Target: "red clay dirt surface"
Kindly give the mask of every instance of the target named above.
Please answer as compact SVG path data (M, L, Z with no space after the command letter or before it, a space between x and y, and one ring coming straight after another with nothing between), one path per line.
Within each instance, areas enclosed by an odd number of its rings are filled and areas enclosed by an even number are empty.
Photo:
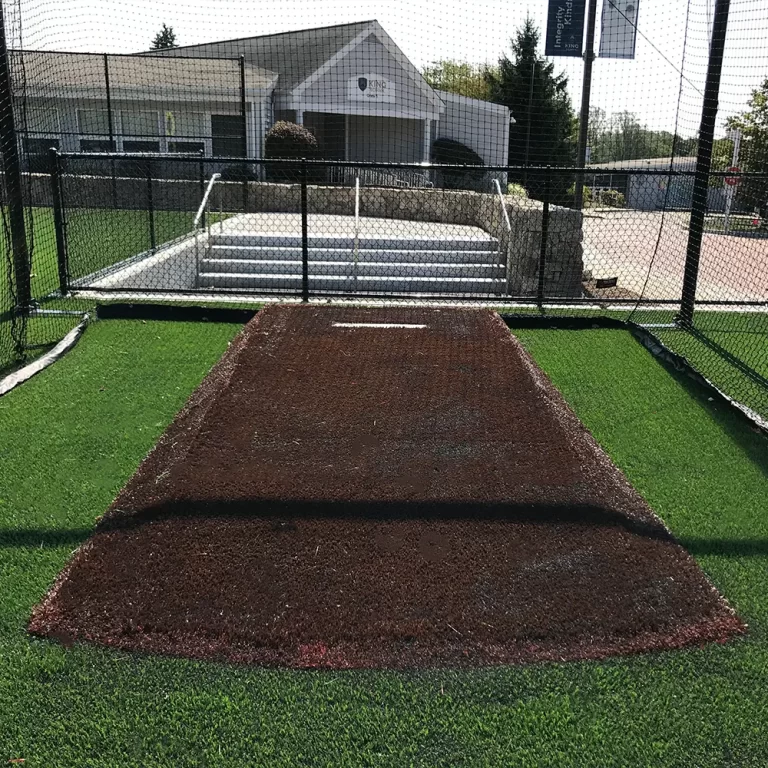
M721 641L745 628L703 573L608 458L498 316L486 310L277 306L262 311L241 333L181 411L33 613L29 630L64 642L87 641L125 649L258 664L324 668L454 666L594 658ZM349 327L348 323L417 324L426 327Z

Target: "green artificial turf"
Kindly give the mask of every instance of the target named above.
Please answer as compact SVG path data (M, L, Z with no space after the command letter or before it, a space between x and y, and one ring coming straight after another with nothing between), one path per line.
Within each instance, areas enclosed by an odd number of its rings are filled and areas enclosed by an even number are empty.
M151 247L149 212L138 210L87 209L71 208L66 211L67 239L70 279L76 279L145 251ZM53 212L51 208L33 208L31 214L31 229L29 213L27 218L33 244L31 289L33 298L42 298L59 288L59 276ZM154 211L155 243L160 245L191 231L195 212Z
M633 766L764 767L768 762L768 519L768 442L719 404L709 402L688 380L674 378L623 330L524 330L518 334L583 420L749 624L749 635L723 646L594 662L458 671L386 672L309 672L259 669L134 655L88 646L65 647L29 637L24 630L29 612L179 408L237 330L234 326L107 320L93 325L70 355L0 401L0 761L24 757L26 766L405 766Z

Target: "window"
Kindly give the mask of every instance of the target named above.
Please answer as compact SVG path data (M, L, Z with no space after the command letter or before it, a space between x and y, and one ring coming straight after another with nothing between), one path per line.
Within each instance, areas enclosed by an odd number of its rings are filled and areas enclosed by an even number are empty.
M121 132L123 136L138 137L159 137L160 133L158 121L158 112L154 111L122 111L121 116L122 128Z
M175 153L196 154L202 151L205 152L205 147L204 142L186 141L168 141L168 153Z
M165 135L170 139L176 138L180 139L189 138L204 138L208 136L209 132L207 115L204 113L177 111L169 110L164 113L165 131Z
M109 127L109 114L107 110L81 110L77 110L79 133L82 135L104 135L109 136L110 132Z
M156 153L160 151L160 145L159 141L137 140L129 140L127 139L123 141L123 152L152 152Z
M211 115L212 131L212 155L220 157L246 157L246 139L244 133L243 119L241 115Z
M108 139L80 139L80 150L84 152L110 152L115 151L115 142Z

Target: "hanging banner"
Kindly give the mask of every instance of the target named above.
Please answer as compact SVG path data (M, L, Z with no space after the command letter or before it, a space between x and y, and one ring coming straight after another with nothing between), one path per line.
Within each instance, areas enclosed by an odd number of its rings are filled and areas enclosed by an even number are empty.
M637 32L638 6L640 0L604 0L602 15L599 56L605 58L631 59L635 58L635 48Z
M582 53L585 6L586 0L549 0L545 50L545 56L563 56L580 57Z

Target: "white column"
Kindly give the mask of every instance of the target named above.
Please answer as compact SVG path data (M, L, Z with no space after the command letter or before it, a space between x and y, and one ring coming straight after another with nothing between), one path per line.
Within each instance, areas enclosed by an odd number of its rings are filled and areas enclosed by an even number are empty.
M429 162L431 155L431 143L432 123L431 119L424 119L424 124L423 158L423 162Z
M301 125L303 125L304 121L304 115L303 111L297 109L295 112L296 112L296 124Z

